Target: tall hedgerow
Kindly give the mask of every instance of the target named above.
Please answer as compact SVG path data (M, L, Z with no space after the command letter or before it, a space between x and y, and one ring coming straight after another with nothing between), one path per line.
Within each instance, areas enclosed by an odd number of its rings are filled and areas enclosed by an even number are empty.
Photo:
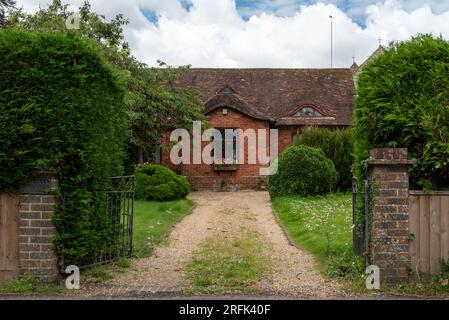
M449 185L449 45L446 40L428 35L420 35L408 41L394 43L364 68L359 76L355 112L355 170L361 186L365 175L365 162L369 157L369 150L378 147L408 148L409 157L418 160L411 170L411 187L425 190L436 189L446 189ZM363 208L359 208L360 224L363 224Z
M99 191L104 189L105 177L121 174L123 169L123 150L127 127L123 106L124 88L112 68L100 56L92 43L69 34L39 33L11 30L1 30L0 38L0 191L16 191L19 186L30 180L38 171L45 170L53 172L58 180L57 203L54 219L58 232L55 238L55 248L59 254L64 254L67 262L78 264L97 259L111 250L109 221L106 212L104 195Z
M347 191L351 189L353 176L351 168L354 160L353 155L354 142L353 141L353 128L331 130L323 128L311 127L303 131L298 140L294 141L296 145L305 145L321 149L328 158L331 159L338 173L338 177L337 189L340 191Z

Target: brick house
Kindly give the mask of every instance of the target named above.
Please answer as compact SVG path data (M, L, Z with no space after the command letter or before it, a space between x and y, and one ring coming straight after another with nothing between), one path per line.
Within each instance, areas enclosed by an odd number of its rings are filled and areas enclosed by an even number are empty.
M201 92L204 105L204 113L207 117L210 126L219 129L266 129L269 136L270 129L278 129L278 148L279 154L295 140L307 126L319 126L333 129L352 126L355 90L354 81L354 68L347 69L192 69L182 76L181 82L183 86L195 88ZM213 190L255 188L266 188L267 177L260 175L259 170L262 165L258 162L254 164L244 163L226 167L203 164L188 164L172 165L168 152L162 152L161 162L181 174L187 176L194 190Z

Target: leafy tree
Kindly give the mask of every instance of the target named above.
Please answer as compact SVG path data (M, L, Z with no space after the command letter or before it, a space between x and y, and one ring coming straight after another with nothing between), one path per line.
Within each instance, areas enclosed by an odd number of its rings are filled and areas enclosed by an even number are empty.
M82 37L93 39L97 43L99 52L111 63L122 72L123 76L126 80L128 90L125 99L129 121L129 163L142 162L145 158L150 159L155 149L160 143L163 133L175 128L190 128L193 120L205 120L201 113L202 107L198 92L190 89L183 88L178 85L178 80L182 73L187 71L189 67L185 66L177 68L167 66L163 63L159 62L159 68L150 68L133 57L129 45L124 39L123 28L129 21L120 14L108 21L101 15L92 11L89 2L85 1L79 9L80 24L78 29L67 29L66 24L67 19L73 16L74 12L70 11L67 5L63 5L60 0L55 0L46 8L42 8L34 14L28 14L18 9L10 16L10 23L11 27L34 31L53 31L74 33Z
M420 187L426 189L440 189L449 187L449 43L441 38L435 38L430 35L420 35L406 42L393 43L384 53L375 59L365 67L359 77L358 92L355 111L356 121L356 139L355 164L359 178L362 174L361 162L369 157L369 149L376 147L407 147L411 156L417 160L411 174L411 182L413 187Z
M16 1L14 0L0 0L0 28L5 27L7 24L7 12L13 10L15 6Z

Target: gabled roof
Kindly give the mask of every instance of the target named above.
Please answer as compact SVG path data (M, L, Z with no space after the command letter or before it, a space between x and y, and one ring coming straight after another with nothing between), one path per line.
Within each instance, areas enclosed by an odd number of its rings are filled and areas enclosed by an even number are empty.
M222 90L217 94L210 98L205 104L205 108L203 111L204 114L208 114L215 109L223 107L231 108L257 119L270 121L274 121L274 119L264 113L260 112L255 108L250 105L240 97L236 94L232 93L232 91ZM229 86L224 87L231 89Z
M289 125L294 123L307 122L314 122L314 124L343 125L353 125L353 109L355 92L352 71L348 69L191 69L181 77L181 85L196 88L202 93L206 114L218 107L225 106L236 109L257 119L274 120L279 124ZM314 106L327 116L324 117L308 118L292 118L292 112L308 105Z
M360 70L370 62L385 51L384 47L381 45L379 45L379 47L363 62L358 69Z

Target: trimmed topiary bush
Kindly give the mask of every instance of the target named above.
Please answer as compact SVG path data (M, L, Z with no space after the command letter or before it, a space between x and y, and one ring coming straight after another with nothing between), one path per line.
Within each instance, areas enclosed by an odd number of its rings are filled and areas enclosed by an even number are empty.
M354 144L353 141L353 128L331 130L322 128L312 127L303 131L298 139L295 143L295 145L304 145L321 149L328 158L332 160L337 171L339 179L338 178L337 189L340 191L349 191L352 187L352 175L353 153Z
M269 178L269 192L271 197L294 195L314 195L325 194L335 190L338 178L338 174L332 161L326 157L322 150L305 146L293 146L286 149L278 158L278 172Z
M186 177L178 175L168 168L161 165L149 164L137 165L134 173L136 180L136 199L146 200L167 201L183 198L190 192L190 185L188 182Z
M42 33L0 29L0 192L16 192L20 185L27 183L40 170L51 171L58 179L57 204L53 218L58 232L55 238L55 248L57 253L64 256L64 263L79 265L89 264L114 251L111 242L111 222L107 212L105 194L99 191L104 190L107 177L123 174L123 150L127 129L127 120L123 102L124 88L114 69L100 56L94 43L81 39L74 34Z

